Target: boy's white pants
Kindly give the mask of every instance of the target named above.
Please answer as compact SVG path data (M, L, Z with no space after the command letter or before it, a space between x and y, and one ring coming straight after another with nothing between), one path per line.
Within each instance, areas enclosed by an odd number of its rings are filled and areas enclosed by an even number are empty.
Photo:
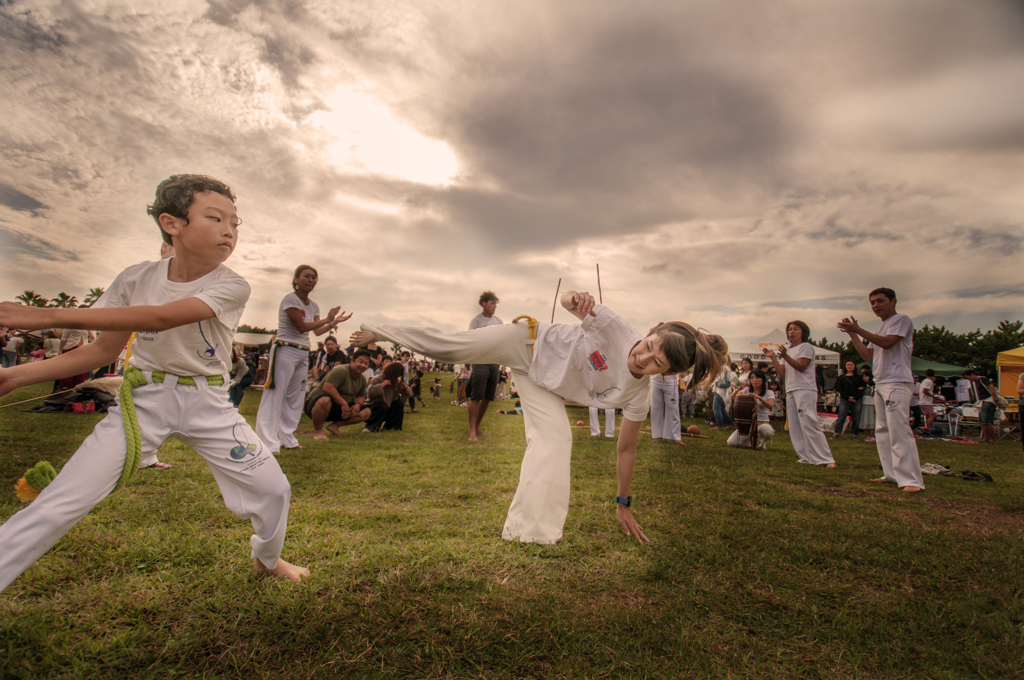
M914 486L924 489L923 475L921 471L918 451L908 415L913 383L885 383L875 385L875 406L876 416L875 437L880 460L886 481L896 483L899 487Z
M285 538L291 488L279 465L231 403L225 387L176 385L176 376L167 376L167 382L145 384L132 390L141 433L143 457L153 452L167 439L173 437L196 450L207 461L228 508L242 519L250 519L255 533L250 539L252 557L272 569L276 566ZM54 479L29 506L15 513L0 528L0 591L11 583L113 490L123 470L127 446L119 399Z
M591 405L589 408L589 423L591 436L600 436L600 409ZM616 424L615 409L603 409L605 416L605 436L612 439L615 435L615 428Z
M562 398L530 380L528 372L532 359L528 346L529 330L525 323L498 325L450 334L435 329L410 327L362 325L361 329L373 332L377 338L399 343L405 348L448 363L471 364L503 364L512 370L523 411L527 447L521 467L519 484L509 509L502 534L504 540L518 540L525 543L551 544L561 539L569 503L572 434Z
M813 390L791 390L786 393L788 422L792 442L801 462L816 465L833 464L834 460L825 437L819 426L817 416L817 392Z
M681 422L679 406L679 391L678 384L664 383L651 381L651 424L652 438L681 441Z
M274 349L274 389L263 389L256 424L256 433L272 452L278 452L283 448L295 448L300 445L294 434L301 419L305 396L305 381L308 373L309 351L288 346L279 346Z

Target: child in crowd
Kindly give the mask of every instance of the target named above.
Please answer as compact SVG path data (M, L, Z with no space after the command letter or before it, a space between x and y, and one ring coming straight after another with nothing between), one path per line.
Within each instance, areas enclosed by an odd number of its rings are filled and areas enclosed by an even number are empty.
M440 398L441 382L441 378L435 378L434 384L432 388L432 396L435 400Z
M604 408L622 408L624 414L617 446L617 518L627 535L646 543L648 539L630 512L630 492L639 432L650 406L650 375L693 369L695 386L711 379L727 359L727 345L720 336L705 334L681 322L660 323L644 337L608 308L597 304L591 294L568 291L560 298L563 306L581 320L581 324L516 323L491 326L449 335L433 329L365 324L350 339L358 347L383 338L439 360L467 364L501 364L511 368L523 409L527 448L521 468L520 482L509 510L502 534L504 539L551 545L561 539L569 504L570 460L572 437L563 399Z
M54 479L28 507L14 514L0 528L0 590L11 583L108 494L125 482L143 455L155 451L171 435L194 448L207 461L229 508L241 518L250 519L255 533L250 540L254 570L298 581L310 572L280 559L287 523L291 487L279 466L228 399L226 384L233 335L251 290L244 279L223 265L236 246L239 223L231 190L222 182L200 175L174 175L160 184L148 213L155 218L164 240L176 246L174 258L134 265L123 271L92 308L36 308L0 302L0 324L25 329L56 327L103 331L94 344L41 363L0 370L0 397L21 386L49 381L113 362L133 331L137 331L119 400ZM126 421L135 428L132 447L126 440Z

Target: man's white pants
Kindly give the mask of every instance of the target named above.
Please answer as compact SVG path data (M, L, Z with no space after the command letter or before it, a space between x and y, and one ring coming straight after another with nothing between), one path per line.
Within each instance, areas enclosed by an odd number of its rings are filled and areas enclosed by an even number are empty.
M591 436L600 436L600 413L602 409L590 405L589 410L589 423ZM605 416L605 436L612 439L615 435L616 422L615 409L603 409Z
M875 406L876 416L875 437L880 460L886 481L896 483L899 487L914 486L925 489L916 441L909 423L908 415L913 383L885 383L875 385Z
M786 395L788 420L792 442L801 462L816 465L833 464L834 460L824 435L819 426L817 416L817 392L813 390L789 390Z
M278 452L283 448L296 448L299 444L294 434L301 419L305 395L305 381L308 371L309 351L287 346L275 347L274 368L274 389L263 389L257 416L256 432L262 441L269 447L271 452Z
M679 406L679 391L678 384L656 382L651 380L651 420L652 438L657 439L681 440L681 422Z
M143 457L153 452L167 439L173 437L196 450L205 459L212 472L228 508L242 519L250 519L255 533L251 538L251 556L272 569L276 566L285 538L291 488L279 465L231 403L225 387L175 385L176 378L169 375L166 383L151 383L134 388L133 394L142 440ZM127 447L119 399L54 479L29 506L15 513L0 528L0 591L11 583L113 490L123 470Z
M516 540L526 543L553 544L561 538L569 504L572 434L562 398L530 380L528 372L532 359L528 346L529 330L525 323L498 325L450 334L434 329L410 327L362 325L362 329L373 332L377 338L399 343L408 349L448 363L469 364L503 364L512 370L523 412L527 447L521 467L519 484L509 509L502 534L504 540Z

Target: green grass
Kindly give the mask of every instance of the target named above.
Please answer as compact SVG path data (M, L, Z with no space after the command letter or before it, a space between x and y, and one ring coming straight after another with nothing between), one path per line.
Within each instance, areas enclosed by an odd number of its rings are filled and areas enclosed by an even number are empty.
M1019 443L990 446L921 442L921 461L989 472L995 484L927 477L928 491L911 497L866 481L879 472L873 444L830 441L840 468L832 471L800 465L784 432L765 453L728 449L725 431L680 448L642 438L633 488L636 515L652 542L644 547L624 537L614 518L614 443L575 429L571 505L562 543L545 547L505 543L499 536L525 445L521 418L488 414L486 443L465 442L467 409L451 406L446 381L441 401L427 397L428 409L406 417L405 431L365 435L352 428L325 445L300 436L307 448L279 458L294 490L284 558L313 570L301 586L254 575L248 558L250 527L226 510L204 461L174 440L160 450L172 471L140 470L129 485L106 500L0 596L0 678L610 677L1003 678L1024 676L1024 480ZM25 414L16 407L0 410L0 479L6 489L39 458L62 466L100 417ZM12 492L0 491L0 521L19 509ZM0 405L47 392L41 385L6 396ZM241 410L252 422L260 395L249 392ZM583 410L570 410L570 420L587 419Z

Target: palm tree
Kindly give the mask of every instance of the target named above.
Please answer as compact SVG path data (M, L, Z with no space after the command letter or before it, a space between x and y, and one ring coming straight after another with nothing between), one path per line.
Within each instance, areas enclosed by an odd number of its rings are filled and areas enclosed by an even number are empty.
M57 297L51 300L52 306L63 308L73 308L78 306L78 299L74 296L70 296L63 291L59 293Z
M85 297L82 303L81 307L90 307L104 294L105 290L102 288L90 288L89 293Z
M34 291L26 290L15 298L28 306L43 307L47 307L48 303L47 299L35 293Z

